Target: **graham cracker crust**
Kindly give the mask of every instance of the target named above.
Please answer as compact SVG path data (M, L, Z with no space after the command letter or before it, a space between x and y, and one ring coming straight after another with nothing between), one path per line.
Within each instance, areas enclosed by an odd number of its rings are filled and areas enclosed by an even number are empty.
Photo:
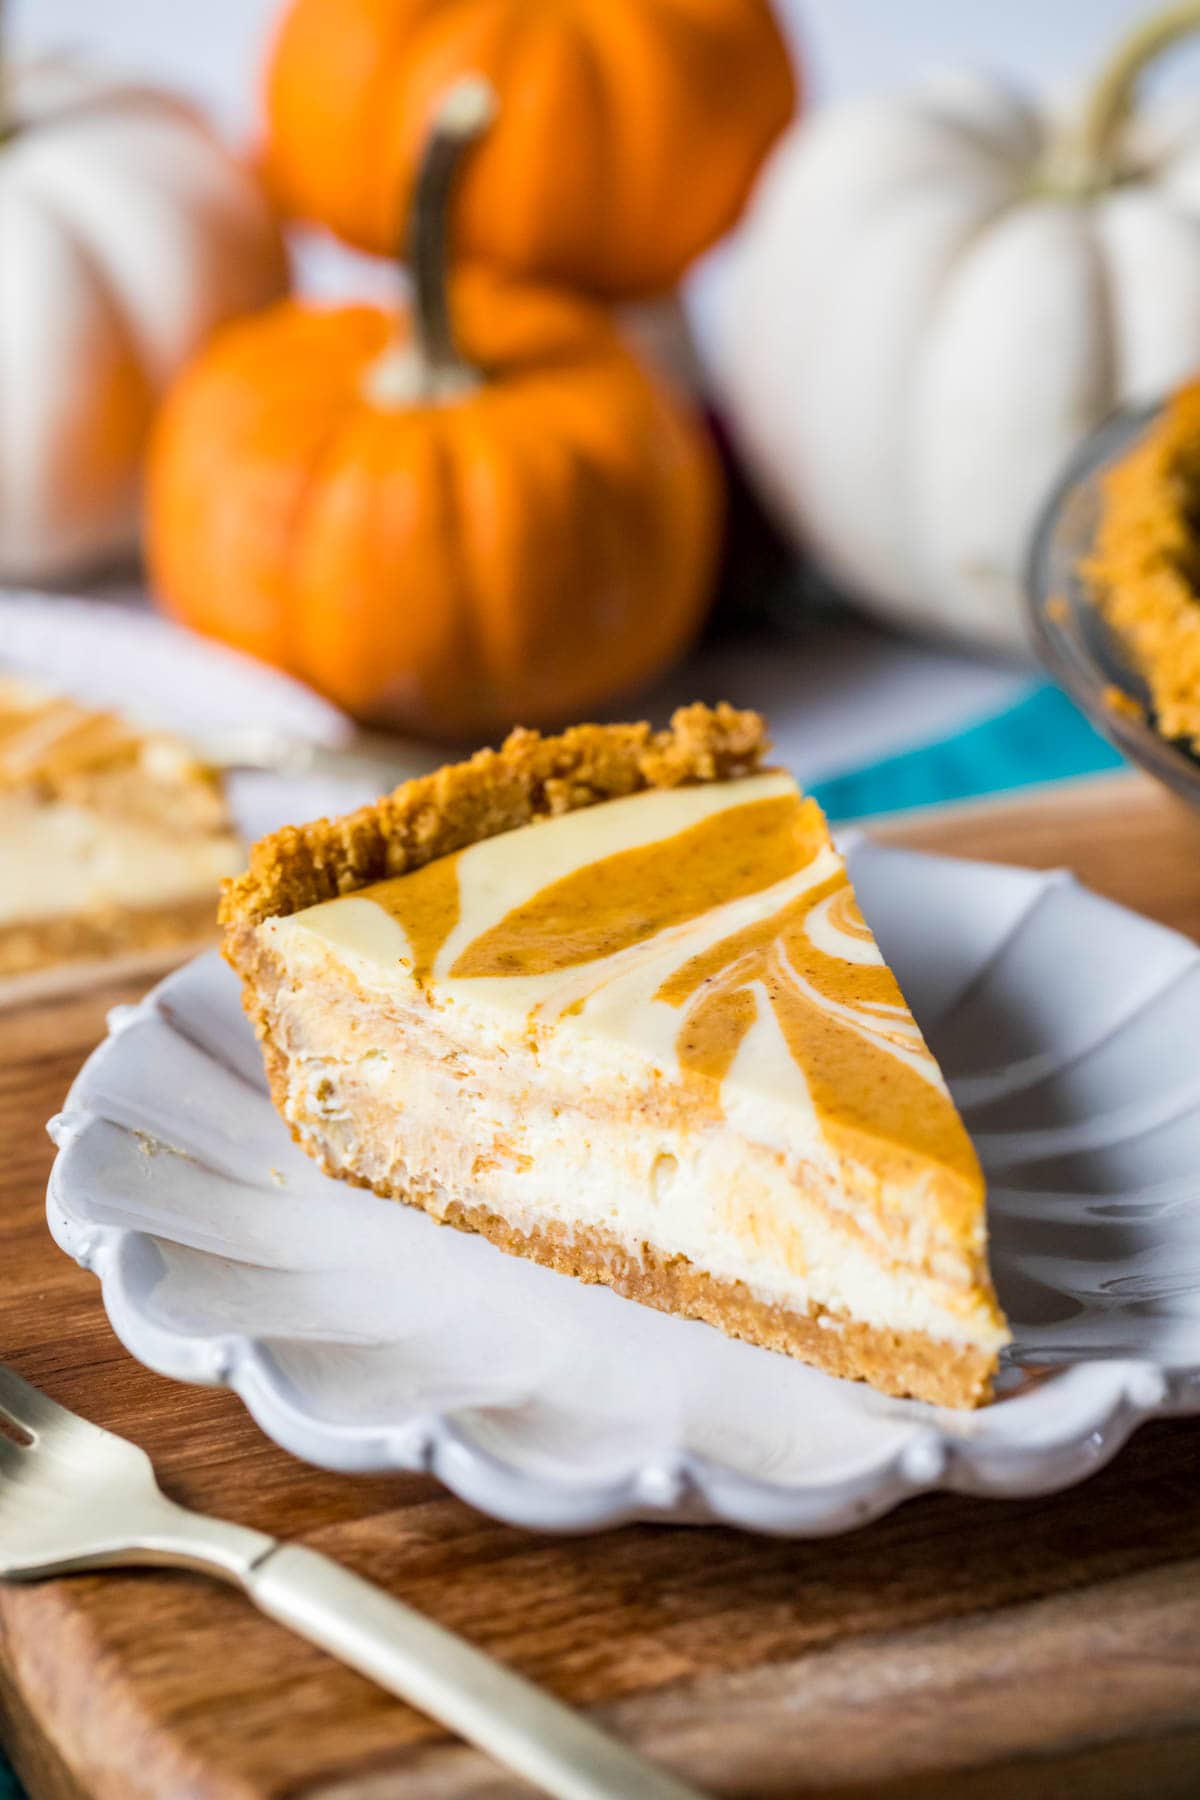
M1158 728L1166 738L1187 738L1195 751L1200 748L1200 609L1196 605L1197 551L1195 499L1200 462L1200 382L1192 381L1174 393L1156 418L1105 475L1102 482L1103 501L1092 550L1080 567L1093 599L1124 644L1150 688ZM1121 710L1138 704L1120 693Z
M101 912L16 923L0 929L0 978L6 979L66 963L104 960L134 952L198 945L215 937L215 896L207 894L200 898L137 909L112 908Z
M485 1207L454 1201L442 1211L431 1195L366 1180L339 1165L293 1129L293 1135L330 1175L425 1211L439 1223L480 1235L508 1254L523 1257L587 1283L604 1285L627 1298L667 1313L703 1321L730 1336L795 1358L834 1376L867 1382L886 1394L958 1409L976 1408L991 1399L995 1352L848 1319L818 1305L802 1313L757 1299L745 1284L712 1276L680 1254L667 1255L643 1241L636 1254L610 1234L593 1227L569 1230L556 1222L522 1229Z
M224 883L218 918L227 929L289 914L412 869L533 821L648 789L730 779L757 770L769 744L761 716L722 704L713 709L699 703L676 711L667 730L655 733L648 724L581 725L551 738L523 728L512 732L500 750L482 750L469 760L407 782L390 794L344 817L282 829L252 847L248 872Z
M916 1333L888 1330L844 1318L816 1305L803 1314L758 1300L743 1283L720 1279L698 1268L681 1255L666 1256L645 1242L636 1256L607 1233L592 1229L570 1233L552 1224L524 1233L490 1212L455 1204L448 1211L445 1222L483 1235L507 1253L524 1256L581 1280L607 1285L625 1297L668 1313L701 1320L733 1337L794 1357L835 1376L865 1381L887 1393L957 1408L977 1406L990 1398L994 1356L979 1349L930 1340Z

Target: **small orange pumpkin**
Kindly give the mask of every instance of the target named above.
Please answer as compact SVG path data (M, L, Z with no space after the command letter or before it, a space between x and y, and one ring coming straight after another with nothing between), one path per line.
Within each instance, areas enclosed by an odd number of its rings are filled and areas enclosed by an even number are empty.
M765 152L793 115L795 90L789 57L768 0L504 0L295 0L282 20L267 71L268 169L278 200L293 215L327 226L357 247L385 255L394 250L396 220L407 212L422 144L436 99L456 77L475 70L490 81L500 100L500 121L467 173L455 219L457 249L516 274L559 282L612 298L663 291L736 220Z
M360 717L446 737L480 734L577 715L668 666L695 633L710 592L722 499L711 444L685 405L636 362L602 308L552 290L515 286L482 269L461 274L453 287L453 337L445 281L445 210L458 151L481 127L486 87L466 81L450 92L429 145L415 214L414 307L407 317L365 305L328 311L288 301L224 331L168 396L150 449L146 547L152 580L166 609L185 623L298 675Z

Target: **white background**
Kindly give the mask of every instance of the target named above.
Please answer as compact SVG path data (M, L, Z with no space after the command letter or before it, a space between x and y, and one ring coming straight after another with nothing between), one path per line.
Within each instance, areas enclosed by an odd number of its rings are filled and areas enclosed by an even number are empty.
M722 697L770 709L779 750L809 780L955 729L1012 698L1028 675L960 652L894 639L870 626L834 626L779 648L708 648L649 702L656 716L677 698ZM1069 92L1099 63L1122 31L1150 9L1142 0L780 0L787 28L800 48L811 101L902 86L932 71L965 62L998 70L1044 91ZM182 88L203 103L232 137L246 142L255 136L257 81L270 26L283 0L9 0L4 27L10 48L34 53L60 48L86 52L113 67ZM378 298L392 277L348 258L330 282L327 265L321 264L322 291L356 289ZM719 263L700 283L693 312L702 332L709 292L719 293ZM1196 79L1200 53L1174 57L1167 84Z
M1099 61L1124 29L1153 10L1154 0L779 0L779 11L803 51L811 92L821 98L901 85L946 64L974 63L1057 92L1072 87ZM270 23L282 0L8 0L5 31L17 48L87 48L138 72L180 84L215 108L228 129L249 132L255 116L255 80ZM1170 83L1194 77L1199 56L1174 57Z

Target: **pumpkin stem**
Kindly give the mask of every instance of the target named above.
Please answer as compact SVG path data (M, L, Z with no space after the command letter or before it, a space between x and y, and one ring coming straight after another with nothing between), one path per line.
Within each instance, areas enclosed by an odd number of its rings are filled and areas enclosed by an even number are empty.
M1137 86L1147 66L1180 39L1200 29L1200 0L1187 0L1152 14L1119 44L1090 89L1081 118L1051 153L1047 188L1068 197L1087 198L1112 184L1119 176L1120 140L1133 110Z
M386 409L456 400L479 385L481 376L460 354L455 344L449 302L449 207L463 155L493 120L497 104L494 90L484 77L470 74L455 82L443 95L436 108L417 174L407 249L413 292L411 328L406 336L398 326L392 343L367 371L364 391L373 404Z
M408 256L414 287L413 337L419 360L428 369L431 387L443 392L448 381L476 378L459 354L455 344L448 297L450 199L465 150L479 138L495 117L496 95L489 82L481 76L469 75L456 82L444 95L437 108L417 176Z
M5 0L0 0L0 147L15 133L15 121L10 116L8 100L8 85L4 49L5 38L4 25Z

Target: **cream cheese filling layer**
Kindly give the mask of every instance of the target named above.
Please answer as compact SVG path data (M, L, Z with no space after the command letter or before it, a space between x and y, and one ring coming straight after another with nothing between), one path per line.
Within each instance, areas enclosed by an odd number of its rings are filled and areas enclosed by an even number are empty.
M241 860L240 848L231 838L218 836L188 840L63 802L34 807L23 799L0 797L0 926L100 910L107 907L149 907L213 893L214 915L220 879L236 872Z
M669 839L717 814L762 800L788 798L796 793L794 780L784 772L775 771L732 781L645 792L533 823L522 829L471 845L457 859L460 917L434 962L433 977L443 982L462 953L492 925L554 883L609 856ZM514 994L513 1005L519 1005L522 997Z
M909 1228L954 1238L983 1200L979 1170L938 1068L854 901L844 867L818 811L783 773L630 796L476 843L457 856L295 914L280 929L308 932L385 979L417 979L441 1007L465 1003L493 1011L497 1028L558 1034L565 1056L571 1038L610 1041L652 1059L658 1076L730 1116L748 1101L758 1102L770 1143L783 1155L795 1154L797 1129L811 1141L813 1114L830 1142L829 1157L853 1161L870 1208L896 1213L895 1177L911 1189L913 1168L930 1170L929 1204L914 1207Z
M639 794L537 823L471 846L457 858L458 917L434 959L430 976L445 999L464 998L546 1024L576 1011L591 1029L647 1048L676 1077L680 1008L657 997L668 977L691 959L757 922L766 920L845 872L843 860L829 842L795 874L606 956L542 973L455 977L455 966L466 951L503 919L568 875L613 855L676 837L701 821L757 802L798 796L793 779L780 771L722 783ZM351 895L309 908L287 921L382 969L411 969L416 953L403 924L367 894ZM853 1006L824 997L790 970L791 978L818 1008L878 1044L885 1039L890 1054L944 1094L944 1079L906 1009ZM814 906L805 927L816 949L852 969L883 968L882 957L869 931L850 931L837 923L829 895ZM776 1092L803 1074L779 1036L762 1039L762 1054L738 1057L738 1081Z
M803 1313L813 1306L880 1328L917 1331L948 1342L996 1347L1006 1335L971 1289L878 1254L814 1197L837 1179L817 1119L788 1102L789 1165L765 1150L780 1129L775 1106L738 1083L736 1110L722 1123L698 1123L695 1130L648 1124L637 1115L636 1098L655 1077L656 1059L617 1040L563 1031L532 1053L517 1017L459 996L432 1006L402 973L386 979L379 965L309 930L299 915L260 926L284 970L272 1031L287 1053L286 1115L297 1130L351 1173L398 1188L414 1187L438 1209L456 1200L490 1207L519 1230L555 1225L567 1232L597 1230L615 1238L636 1258L645 1242L667 1255L681 1254L719 1280L744 1283L757 1299ZM738 1054L757 1058L777 1026L766 1008ZM560 1092L582 1082L604 1116L558 1107ZM562 1071L565 1080L551 1088L545 1077Z

